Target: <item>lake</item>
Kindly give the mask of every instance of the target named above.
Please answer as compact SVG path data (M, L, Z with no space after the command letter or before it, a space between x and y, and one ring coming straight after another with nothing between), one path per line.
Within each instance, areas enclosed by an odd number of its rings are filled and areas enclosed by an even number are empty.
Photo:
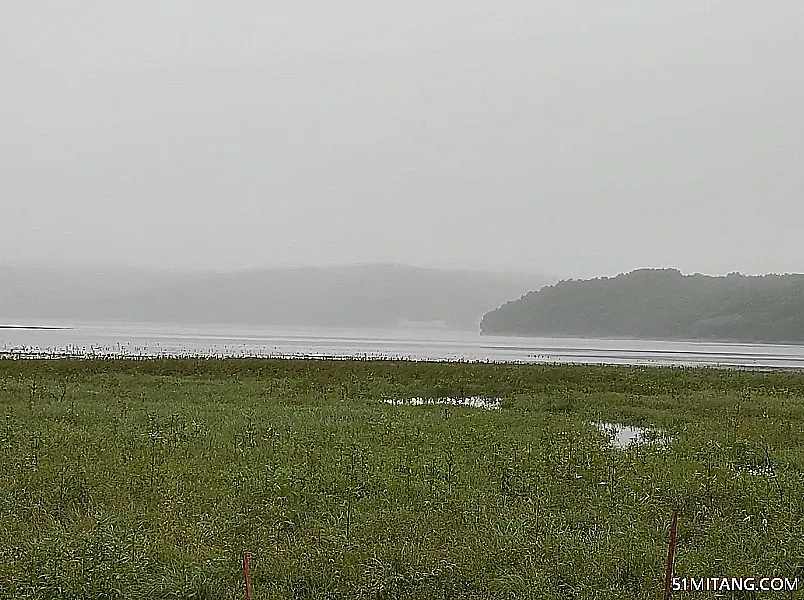
M62 329L0 329L0 352L6 355L29 356L75 355L80 356L256 356L355 358L398 358L426 360L654 365L669 365L804 369L804 346L701 342L481 336L477 333L443 330L398 329L387 330L226 325L187 325L144 323L49 323L15 323L16 325L65 327Z

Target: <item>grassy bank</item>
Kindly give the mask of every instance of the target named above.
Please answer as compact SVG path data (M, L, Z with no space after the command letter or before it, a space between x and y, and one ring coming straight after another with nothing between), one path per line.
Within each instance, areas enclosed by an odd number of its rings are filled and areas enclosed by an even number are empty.
M671 509L681 510L677 574L690 576L775 575L804 578L804 374L705 370L383 362L246 360L54 361L0 361L0 598L242 598L241 552L250 551L256 598L660 598ZM673 437L670 444L613 450L591 421L609 421L657 427ZM501 410L445 406L395 406L382 400L444 396L501 398Z

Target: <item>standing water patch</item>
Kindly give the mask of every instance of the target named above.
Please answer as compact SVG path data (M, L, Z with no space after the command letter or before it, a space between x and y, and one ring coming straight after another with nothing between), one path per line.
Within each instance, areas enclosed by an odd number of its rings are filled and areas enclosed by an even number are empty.
M611 446L618 449L625 449L635 445L665 445L668 441L667 435L657 430L652 428L624 425L623 424L606 422L595 422L594 424L598 431L609 438Z
M464 398L452 397L430 398L416 397L405 399L385 399L384 403L396 406L429 406L440 405L463 406L473 408L488 410L501 410L501 398L492 398L477 396Z

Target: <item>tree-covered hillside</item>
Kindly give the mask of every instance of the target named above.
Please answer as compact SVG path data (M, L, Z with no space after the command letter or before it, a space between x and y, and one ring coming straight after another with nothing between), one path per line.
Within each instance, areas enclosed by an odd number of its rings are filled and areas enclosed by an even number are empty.
M512 335L610 337L666 339L710 339L775 342L804 342L804 274L747 276L735 273L727 276L685 275L674 269L644 269L610 278L604 277L591 280L569 280L531 292L486 314L481 323L482 334Z

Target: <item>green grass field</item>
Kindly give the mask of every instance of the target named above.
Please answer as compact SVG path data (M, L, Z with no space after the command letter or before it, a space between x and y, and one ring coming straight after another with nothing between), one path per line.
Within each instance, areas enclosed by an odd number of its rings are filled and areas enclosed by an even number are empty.
M804 374L688 369L292 360L0 361L0 598L243 598L242 551L250 552L256 598L563 598L661 598L671 511L680 510L676 573L681 576L779 576L804 578ZM592 421L654 426L672 436L670 444L612 449ZM382 400L477 395L502 398L500 411L448 406L394 406ZM802 591L776 596L802 599ZM734 598L770 597L746 592ZM689 597L717 597L704 591Z

